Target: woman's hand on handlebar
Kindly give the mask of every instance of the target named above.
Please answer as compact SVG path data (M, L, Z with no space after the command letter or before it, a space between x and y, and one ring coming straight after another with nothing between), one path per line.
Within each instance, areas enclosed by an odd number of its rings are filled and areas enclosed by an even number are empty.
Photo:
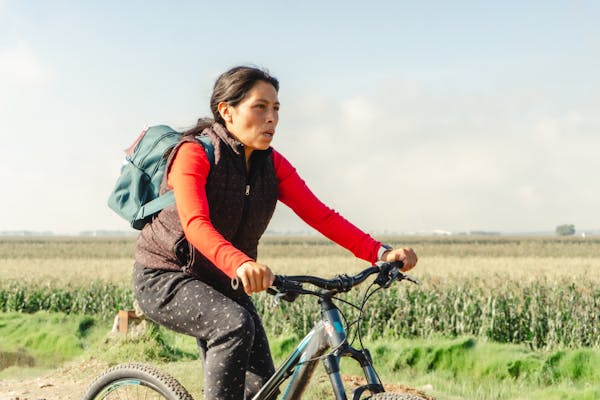
M271 270L265 265L253 261L249 261L244 263L237 269L236 274L243 285L245 291L248 295L265 290L273 284L274 276Z
M403 266L401 269L401 271L405 272L410 270L416 266L418 259L417 255L412 248L401 248L399 249L394 249L386 251L382 256L382 261L388 262L399 261L403 261Z

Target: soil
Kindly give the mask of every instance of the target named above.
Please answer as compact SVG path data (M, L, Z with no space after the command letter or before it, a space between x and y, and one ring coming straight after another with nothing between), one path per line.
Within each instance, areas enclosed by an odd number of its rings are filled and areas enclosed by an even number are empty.
M406 393L411 394L416 396L414 397L424 400L435 400L434 398L427 395L424 392L408 386L403 385L391 384L384 384L385 390L387 392ZM352 389L366 384L366 381L364 377L354 376L343 376L344 383L347 388Z
M109 367L108 363L93 359L87 361L69 364L59 369L50 372L41 377L25 379L10 379L0 380L0 400L80 400L87 388L96 377ZM436 400L426 395L421 391L407 386L390 384L384 386L387 392L404 392L414 394L424 400ZM348 376L343 376L344 382L348 388L358 387L365 384L364 377Z
M108 368L108 364L94 359L81 362L69 364L59 369L53 370L40 377L23 379L8 379L0 380L0 400L80 400L88 386L92 382L94 378Z

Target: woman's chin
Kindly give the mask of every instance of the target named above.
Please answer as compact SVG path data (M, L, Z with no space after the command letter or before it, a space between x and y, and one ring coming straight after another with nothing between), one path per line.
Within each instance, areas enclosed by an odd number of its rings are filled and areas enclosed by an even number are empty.
M256 149L259 150L265 150L269 148L271 144L272 140L272 138L271 138L267 140L263 140L259 143L257 143L257 145Z

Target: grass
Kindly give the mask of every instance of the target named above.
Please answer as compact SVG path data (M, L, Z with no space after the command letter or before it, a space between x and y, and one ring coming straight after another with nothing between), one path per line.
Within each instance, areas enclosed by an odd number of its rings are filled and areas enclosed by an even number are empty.
M483 380L521 382L535 386L543 386L564 383L582 384L600 382L600 351L591 349L544 351L533 351L524 346L501 344L478 340L474 338L460 338L452 340L441 339L424 341L416 340L378 344L374 349L377 359L384 365L391 366L391 371L395 372L407 369L430 373L441 372L461 381L474 379L479 382Z
M54 367L83 353L91 344L96 345L106 330L106 322L97 327L97 319L87 316L40 312L32 315L25 315L21 313L0 313L0 335L3 339L0 343L0 352L3 356L0 360L0 371L7 366L14 365L36 366L41 368Z
M429 393L440 399L595 399L600 391L600 349L584 349L545 351L534 351L523 345L500 344L469 337L447 339L438 337L428 339L367 341L366 346L371 349L376 367L385 383L405 384L415 387L429 386ZM0 335L6 338L1 348L22 348L21 352L34 358L38 367L57 365L68 360L82 360L93 358L112 364L134 360L153 364L170 373L182 382L197 398L201 398L202 364L197 358L195 339L155 326L151 327L139 336L122 337L109 334L110 324L95 318L43 313L29 314L0 314ZM291 334L276 337L270 342L276 365L280 364L289 354L298 342L298 335ZM311 389L314 396L330 392L329 384L322 367L318 367ZM350 359L342 362L342 372L347 375L361 375L361 369ZM19 370L29 370L26 366L0 371L0 379L15 376ZM42 324L45 334L40 334Z
M378 361L392 369L385 369L398 379L420 384L430 383L434 388L445 387L437 396L444 399L448 392L459 398L478 399L543 399L551 398L571 399L596 398L600 392L600 351L591 349L563 350L546 352L542 351L533 351L523 346L492 343L471 338L460 338L451 341L444 339L422 341L416 340L379 344L374 349L378 356ZM415 380L413 376L420 377Z

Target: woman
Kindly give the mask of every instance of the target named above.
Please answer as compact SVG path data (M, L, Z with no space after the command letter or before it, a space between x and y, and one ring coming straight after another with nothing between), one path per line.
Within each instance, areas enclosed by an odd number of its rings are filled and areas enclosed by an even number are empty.
M256 261L258 243L270 220L278 200L286 204L305 221L324 235L368 262L402 260L406 271L413 268L418 260L412 248L393 249L375 240L319 201L310 191L289 162L270 146L279 119L278 81L263 70L242 66L226 71L216 81L211 99L211 110L215 120L201 119L196 127L186 133L167 161L167 174L160 191L173 189L177 204L161 211L142 231L137 242L134 280L136 297L141 308L150 319L171 329L196 337L204 353L205 365L205 399L250 399L273 373L274 369L265 332L249 295L266 289L273 283L273 274L267 266ZM199 134L208 135L214 146L214 163L210 162L203 148L194 137ZM238 276L244 289L233 290L229 281Z

